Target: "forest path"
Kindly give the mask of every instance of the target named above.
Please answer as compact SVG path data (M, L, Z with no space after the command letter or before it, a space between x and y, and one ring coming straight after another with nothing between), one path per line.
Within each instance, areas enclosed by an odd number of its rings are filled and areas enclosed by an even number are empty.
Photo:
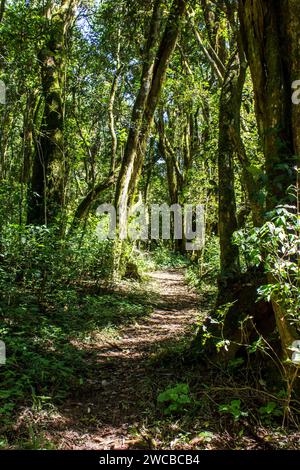
M136 442L142 438L134 439L134 434L143 435L143 425L157 416L157 396L160 391L180 379L178 372L171 360L158 365L157 360L158 355L183 342L185 337L190 337L192 327L198 316L197 308L198 296L185 283L183 270L174 269L169 271L149 273L150 288L158 297L151 315L120 329L118 338L106 343L102 341L97 342L97 337L89 346L92 352L88 365L86 387L75 400L70 400L59 409L59 418L48 428L47 436L59 449L120 449L135 448L141 445ZM147 438L144 447L152 448L151 442L147 443Z

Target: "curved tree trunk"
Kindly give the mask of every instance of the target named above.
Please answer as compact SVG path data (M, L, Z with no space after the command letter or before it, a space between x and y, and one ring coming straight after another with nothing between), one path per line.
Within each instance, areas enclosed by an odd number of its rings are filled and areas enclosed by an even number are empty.
M114 175L110 175L105 181L101 182L91 189L87 194L82 200L78 206L75 212L72 224L69 230L68 235L72 234L79 226L82 220L86 218L90 211L91 206L95 200L101 193L110 188L113 184L115 180Z

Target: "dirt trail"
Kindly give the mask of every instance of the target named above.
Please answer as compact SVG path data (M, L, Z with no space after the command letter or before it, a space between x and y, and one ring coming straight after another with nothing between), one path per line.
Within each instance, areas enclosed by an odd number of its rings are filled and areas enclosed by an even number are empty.
M84 392L74 400L68 402L59 410L59 414L46 433L48 438L60 448L67 449L125 449L132 446L132 430L135 429L139 432L150 416L155 414L157 394L163 383L171 382L176 376L176 370L164 363L160 368L151 360L152 356L168 349L174 343L182 341L185 335L189 335L191 328L197 316L197 295L188 288L184 281L183 271L172 270L165 272L150 273L151 290L160 295L152 314L136 323L122 328L118 339L107 343L94 341L91 345L92 353L91 358L88 362L87 383Z

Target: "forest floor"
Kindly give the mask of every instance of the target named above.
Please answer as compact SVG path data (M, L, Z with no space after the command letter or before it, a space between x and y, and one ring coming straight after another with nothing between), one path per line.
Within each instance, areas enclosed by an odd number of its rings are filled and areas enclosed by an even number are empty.
M58 384L68 390L68 394L57 399L57 391L50 397L44 397L37 393L33 397L34 405L22 406L15 421L5 446L11 448L108 450L113 449L266 449L282 448L299 449L300 435L294 426L287 431L281 428L282 417L270 415L261 420L256 418L258 409L269 402L272 395L261 388L256 377L238 362L226 370L219 365L187 359L187 353L194 337L197 324L208 314L216 290L197 292L186 284L183 269L168 269L147 274L148 280L141 283L125 282L112 287L113 294L108 292L90 296L88 306L82 301L80 320L76 311L69 319L64 311L51 318L52 327L48 326L46 344L38 353L49 359L48 368L54 360L60 361L59 349L66 362L75 362L80 352L83 365L74 368L77 382L65 375L65 383L59 382L64 369L60 362L54 362L61 369L53 372ZM174 399L175 413L168 413L168 403L160 403L158 397L162 392L174 389L181 386L186 403L181 405L180 400ZM50 341L50 333L57 330L59 322L66 335L63 342ZM124 317L117 311L116 323L112 324L104 318L113 318L114 313L121 307L125 309ZM126 319L128 306L135 309L135 313ZM51 395L51 385L46 385L46 394ZM105 323L96 326L94 317Z
M77 346L85 348L92 352L87 365L90 376L87 380L87 384L78 401L68 400L59 411L59 419L54 419L46 435L59 449L124 449L137 446L155 447L155 441L146 433L143 438L143 427L147 421L148 415L156 409L157 392L161 387L162 378L169 383L176 372L171 368L158 368L151 358L171 347L182 340L184 336L190 334L199 314L197 309L198 295L186 286L182 270L175 269L165 272L150 273L148 286L157 299L157 304L153 308L151 315L118 330L118 336L109 341L96 334L90 344L77 344Z

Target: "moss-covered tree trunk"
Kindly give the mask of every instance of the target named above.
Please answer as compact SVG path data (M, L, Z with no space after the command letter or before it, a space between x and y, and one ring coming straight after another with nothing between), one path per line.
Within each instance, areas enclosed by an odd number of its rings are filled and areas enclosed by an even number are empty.
M161 14L162 2L159 1L155 3L150 27L149 36L146 47L146 59L144 63L141 80L141 86L133 109L129 135L127 141L121 169L116 188L115 202L119 210L119 232L125 237L126 225L126 211L132 200L143 163L145 153L155 112L162 89L165 78L168 65L176 44L185 10L185 0L174 0L169 15L164 33L160 38L161 22Z
M66 55L65 41L69 30L73 23L79 0L63 0L58 8L51 4L45 10L44 15L47 22L47 39L45 45L40 51L38 57L40 63L42 92L44 103L44 111L41 126L36 144L28 202L27 223L39 225L51 225L54 221L61 222L65 199L65 187L67 175L67 166L64 147L64 98Z
M254 89L257 120L261 137L263 142L267 180L267 209L271 210L277 205L287 200L287 188L296 182L295 164L299 165L300 145L300 107L293 105L291 100L292 82L299 79L300 67L299 29L300 25L300 3L296 0L277 0L271 2L267 0L239 0L239 14L245 48L251 71ZM274 298L273 305L277 327L280 335L283 353L286 357L290 355L288 348L296 337L296 333L287 320L285 313Z
M220 247L221 277L224 281L228 278L234 278L240 274L239 251L237 246L233 243L232 239L233 233L238 229L236 209L236 201L234 185L234 155L236 151L235 140L233 134L237 131L239 134L240 122L240 112L242 93L245 77L245 65L240 63L239 56L236 54L229 62L222 87L220 99L219 112L219 132L218 155L219 195L219 225Z
M132 177L135 161L137 157L138 147L143 137L142 133L143 129L143 121L145 109L151 86L153 75L157 48L160 35L160 30L162 18L162 6L160 0L156 0L153 10L148 36L147 42L145 46L145 56L142 73L140 88L133 108L130 127L120 171L116 186L115 203L120 211L120 216L119 223L121 231L126 229L126 213L128 202L128 198L130 187L130 182Z

